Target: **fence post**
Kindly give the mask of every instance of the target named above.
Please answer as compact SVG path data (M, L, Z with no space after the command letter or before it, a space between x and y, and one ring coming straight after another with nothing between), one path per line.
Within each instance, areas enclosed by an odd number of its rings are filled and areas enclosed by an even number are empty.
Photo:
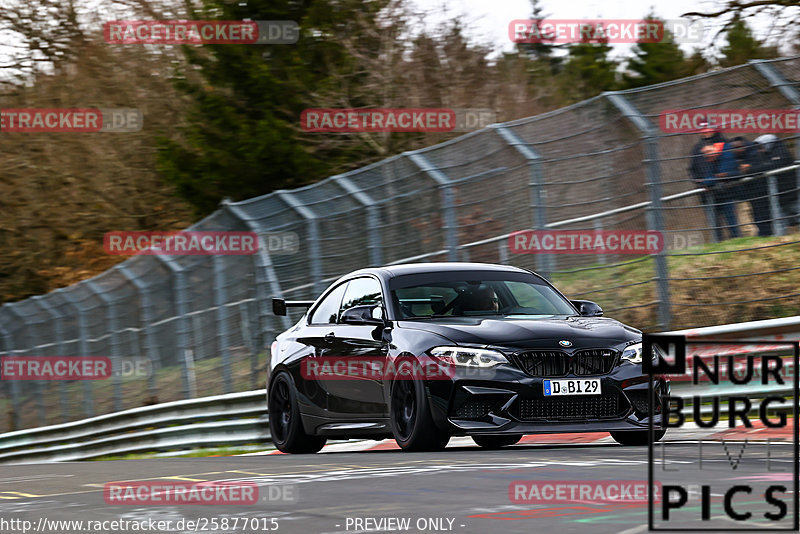
M512 130L505 126L499 125L490 126L507 144L518 152L527 162L530 172L529 186L530 194L530 205L533 221L533 228L540 231L547 229L546 191L544 188L542 168L542 156L536 150L531 147ZM552 254L538 254L536 258L537 273L549 279L554 269Z
M343 175L332 176L332 180L365 207L368 230L368 244L369 260L371 265L376 267L382 265L381 242L380 219L377 202L367 194L356 186L350 179Z
M233 391L232 379L230 345L226 307L227 295L224 272L223 259L220 255L214 255L213 260L214 292L214 303L216 308L217 340L217 347L222 360L224 393L230 393Z
M498 256L500 264L508 265L509 261L508 254L508 242L507 238L502 240L498 241Z
M25 336L28 348L15 350L15 352L26 352L29 357L37 357L32 353L35 346L35 337L32 331L32 325L37 323L29 324L27 317L17 312L14 308L14 304L5 304L7 310L15 315L24 326ZM42 384L41 380L32 380L32 395L35 399L36 411L40 426L46 425L46 418L43 397Z
M19 381L14 380L8 381L11 397L11 409L9 410L10 426L7 431L17 430L21 427L20 414L21 409L20 402ZM0 328L0 339L2 339L3 345L3 353L6 355L11 356L12 348L11 336L6 330Z
M713 197L711 197L710 193L703 193L707 201L703 202L703 208L710 231L713 244L719 242L718 234L721 230L717 222Z
M266 343L268 318L272 316L270 296L281 297L282 293L279 281L266 246L259 239L259 248L255 260L256 297L258 306L260 330L259 337ZM235 204L225 200L221 205L234 216L241 221L253 232L257 234L262 230L258 225L245 211ZM289 328L292 324L290 317L280 315L279 319L284 329Z
M771 65L771 61L767 60L750 60L748 63L752 65L758 73L762 75L770 84L770 86L778 90L792 105L792 110L800 110L800 93L793 83L787 80L780 71ZM800 220L800 167L795 172L798 200L795 205L795 212L793 215ZM800 162L800 139L795 139L795 160ZM781 224L784 229L786 225ZM772 201L770 205L772 209ZM771 188L770 195L772 195Z
M111 341L111 349L110 354L112 362L113 405L113 411L122 411L121 375L122 365L119 347L119 338L118 319L116 311L116 306L113 300L101 290L96 289L93 280L88 280L86 284L90 291L102 301L105 307L107 324Z
M770 214L772 221L771 225L773 234L779 236L785 235L785 226L781 217L781 212L779 202L779 190L777 182L777 177L773 174L767 175L767 181L769 196Z
M427 158L417 151L404 153L422 172L435 181L441 192L441 202L444 219L445 247L448 251L448 260L453 262L458 261L458 246L457 223L455 211L454 198L450 179L440 170L432 165Z
M178 360L182 366L183 393L186 399L196 397L196 392L193 387L195 383L194 377L190 376L193 370L189 363L187 351L190 350L188 339L189 330L186 298L187 290L185 284L185 271L175 260L166 255L157 254L153 256L166 265L173 275L173 291L175 298L176 311L178 324L176 331L176 346L178 353Z
M612 92L603 93L613 106L635 125L645 143L645 157L643 161L646 167L647 179L647 184L650 200L647 213L648 229L659 232L663 237L665 234L665 226L663 218L660 163L658 153L659 138L657 130L644 115L620 93ZM667 330L671 321L671 312L667 258L665 251L661 250L654 255L655 275L658 297L658 319L659 327L663 330Z
M54 331L55 333L56 356L67 357L68 355L64 353L63 346L64 337L63 330L63 316L59 313L51 306L45 300L42 295L32 296L32 300L51 317L55 325ZM69 421L68 407L69 405L66 393L66 382L61 379L58 383L60 405L61 417L62 422Z
M303 204L289 191L283 190L275 191L276 196L301 216L306 222L307 227L308 257L310 264L310 275L314 285L313 286L314 296L319 295L324 289L322 282L323 276L321 262L320 242L318 220L318 216L307 206Z
M592 222L594 231L600 233L603 229L603 224L601 218L595 218ZM598 256L598 260L601 265L605 265L607 262L607 258L605 253L599 253Z
M79 329L78 340L80 356L88 356L88 342L89 336L88 325L86 315L87 310L83 307L71 296L70 292L62 288L54 291L60 292L63 297L78 313L78 323ZM94 416L94 403L92 387L92 380L83 380L84 398L84 413L86 417L90 417Z
M148 378L148 402L158 401L158 394L155 374L160 365L160 361L158 351L158 346L154 338L151 325L153 321L152 308L152 304L148 288L125 264L118 264L115 268L128 280L134 285L141 302L140 311L140 328L144 331L145 343L145 351L147 352L150 363Z

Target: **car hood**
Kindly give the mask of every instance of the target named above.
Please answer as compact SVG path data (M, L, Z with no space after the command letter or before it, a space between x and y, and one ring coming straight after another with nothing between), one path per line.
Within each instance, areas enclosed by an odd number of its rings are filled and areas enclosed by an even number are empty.
M442 336L458 344L515 347L528 349L545 348L559 348L559 341L569 341L573 349L610 346L641 339L641 332L610 318L568 317L553 318L479 317L449 317L424 320L398 321L398 327L425 331Z

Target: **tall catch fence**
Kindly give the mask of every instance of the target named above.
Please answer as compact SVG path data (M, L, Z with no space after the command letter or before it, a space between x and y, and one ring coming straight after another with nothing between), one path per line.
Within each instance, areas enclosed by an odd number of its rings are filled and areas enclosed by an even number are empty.
M781 173L758 173L730 188L736 195L726 198L723 185L705 193L687 172L698 133L666 133L659 128L661 111L676 109L800 109L800 56L748 64L659 85L602 95L546 114L492 126L425 149L409 152L296 190L276 192L240 202L223 202L219 210L189 229L198 230L256 231L262 238L258 254L238 256L136 256L95 277L69 287L0 308L0 354L10 356L108 356L117 371L108 381L0 381L0 429L17 429L57 423L153 403L263 388L271 340L297 318L272 316L270 298L310 299L316 297L334 278L360 267L419 261L482 261L529 267L551 279L567 296L598 301L609 315L646 330L666 330L796 314L798 261L797 195L800 173L796 166ZM523 230L650 230L662 232L668 247L655 254L634 256L618 254L517 254L509 249L509 234ZM296 252L270 251L268 236L291 233L300 239ZM781 136L791 155L789 165L800 158L800 146L794 134ZM718 215L732 204L737 224ZM733 241L734 229L746 237Z

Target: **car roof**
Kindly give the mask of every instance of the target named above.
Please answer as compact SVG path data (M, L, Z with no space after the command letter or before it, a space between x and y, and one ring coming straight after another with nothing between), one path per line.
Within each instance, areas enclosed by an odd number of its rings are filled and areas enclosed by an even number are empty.
M377 268L365 269L350 274L364 273L380 271L385 275L389 277L393 277L402 275L449 271L499 271L529 273L529 271L513 266L483 263L467 262L432 262L428 263L402 264L385 266Z

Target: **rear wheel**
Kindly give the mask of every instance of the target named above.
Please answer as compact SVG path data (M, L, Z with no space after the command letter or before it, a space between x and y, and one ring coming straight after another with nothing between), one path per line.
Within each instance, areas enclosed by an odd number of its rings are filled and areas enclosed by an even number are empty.
M497 449L515 444L519 442L523 436L521 435L477 435L472 437L473 441L480 447L488 449Z
M451 437L438 429L433 421L423 384L417 380L407 379L397 379L392 384L390 394L390 423L394 438L399 446L406 451L429 451L440 450L445 447Z
M647 445L649 441L649 431L611 431L610 433L612 438L619 443L623 445L633 446L636 445ZM657 442L661 440L666 433L666 429L656 429L654 432L654 438L653 442Z
M322 449L326 442L326 438L307 434L303 428L294 384L287 372L282 372L273 379L270 389L268 399L269 421L273 442L280 451L287 453L301 454L306 453L315 453Z

